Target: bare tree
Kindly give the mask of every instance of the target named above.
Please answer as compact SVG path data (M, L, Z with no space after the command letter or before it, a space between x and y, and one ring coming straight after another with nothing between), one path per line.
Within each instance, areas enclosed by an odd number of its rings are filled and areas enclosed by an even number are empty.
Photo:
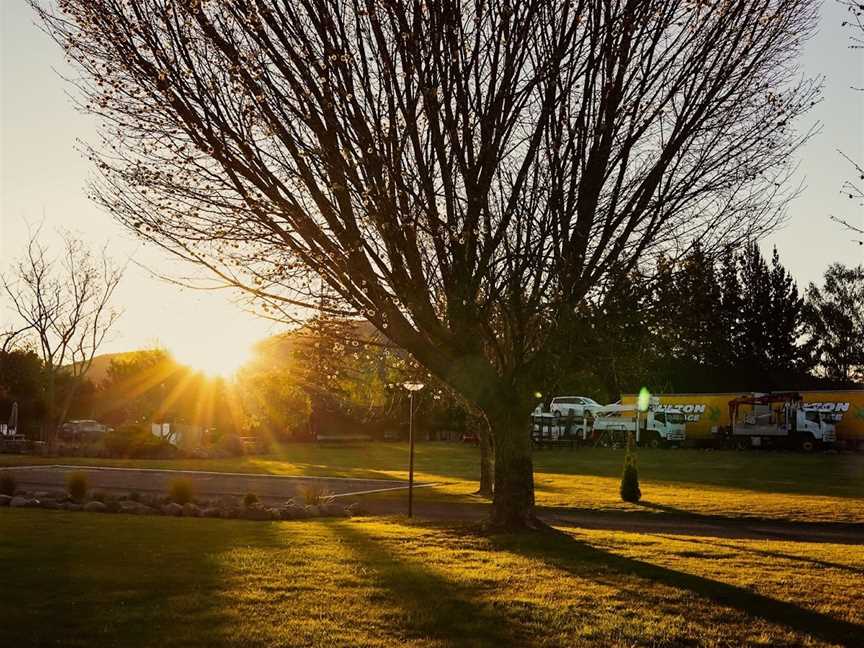
M864 169L841 151L838 151L853 167L857 176L855 180L846 180L843 184L841 189L842 193L850 199L857 202L860 208L864 203L864 191L861 184L864 179ZM829 218L840 225L853 234L864 236L864 228L858 226L851 223L847 220L831 215ZM864 246L864 239L852 239L859 244Z
M790 156L806 137L790 125L818 99L818 83L801 78L796 64L801 44L813 31L818 9L811 0L746 0L713 3L695 0L513 0L418 2L395 0L235 0L70 0L40 9L44 25L81 69L81 106L102 118L104 144L87 150L100 172L92 197L138 234L269 303L302 310L320 277L354 309L485 414L495 441L494 523L512 527L535 524L529 420L535 394L547 382L549 361L578 304L607 280L661 253L674 258L698 241L707 253L721 243L757 237L781 221L790 191Z
M849 27L853 30L853 34L850 38L850 48L854 50L864 48L864 3L859 0L837 0L848 11L848 19L843 22L843 27ZM861 165L841 151L837 152L851 164L857 177L853 180L846 180L841 187L841 193L847 196L851 200L856 201L861 208L864 197L864 192L861 187L861 181L864 181L864 170ZM830 219L839 224L848 231L856 235L864 235L864 228L850 223L848 220L831 215ZM852 239L860 245L864 247L864 239ZM864 89L853 86L854 90L860 91Z
M91 364L95 354L119 316L119 312L111 306L111 298L122 276L122 270L114 266L102 248L100 256L94 255L81 240L68 233L62 233L62 253L54 259L39 238L40 228L32 232L23 257L12 265L9 273L0 275L0 283L23 325L21 329L35 339L35 346L43 362L46 376L46 414L44 425L46 439L52 443L58 425L65 417L72 400ZM57 382L62 371L71 379L62 402L57 404Z
M27 324L19 327L13 326L8 327L0 333L0 352L5 353L13 351L23 338L24 334L28 332L30 328Z

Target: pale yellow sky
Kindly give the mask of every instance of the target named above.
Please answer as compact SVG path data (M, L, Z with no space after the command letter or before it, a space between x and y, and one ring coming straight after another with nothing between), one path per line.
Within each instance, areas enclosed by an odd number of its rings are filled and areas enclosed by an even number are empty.
M34 26L32 13L25 0L0 0L0 206L0 266L17 256L26 237L27 225L44 219L46 232L58 227L71 228L96 244L109 241L115 258L132 259L159 272L182 271L159 249L143 247L86 198L84 186L91 169L75 150L75 138L96 142L94 119L77 113L65 94L67 88L57 72L70 73L56 45ZM810 121L823 121L823 130L801 153L801 174L808 187L790 210L790 222L765 243L778 245L781 257L801 285L818 280L827 265L836 260L850 265L864 261L862 248L849 242L850 236L828 220L829 213L864 226L864 211L840 194L841 181L853 175L836 150L841 149L857 160L864 160L862 93L855 93L849 86L864 87L864 54L848 49L848 33L840 26L845 14L835 1L825 1L820 32L806 52L804 63L807 74L827 74L824 102L811 114ZM182 291L155 278L131 263L116 299L126 312L104 350L115 351L144 347L158 340L186 363L216 372L239 363L254 341L277 330L274 325L243 312L227 294Z

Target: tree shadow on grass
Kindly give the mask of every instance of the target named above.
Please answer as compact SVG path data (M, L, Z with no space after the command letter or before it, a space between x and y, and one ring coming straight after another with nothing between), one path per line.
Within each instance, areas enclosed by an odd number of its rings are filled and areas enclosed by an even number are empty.
M384 589L388 604L400 611L399 638L432 638L446 645L462 645L494 647L508 645L530 645L530 638L502 612L481 600L481 588L457 584L415 561L403 558L353 524L333 525L333 530L351 550L361 564L375 574L377 583Z
M755 538L775 538L783 540L797 540L814 541L812 534L841 534L849 538L837 539L840 543L851 542L864 545L864 524L853 522L842 522L822 521L814 522L764 518L749 516L734 517L693 512L668 505L641 500L639 506L657 511L658 519L671 521L678 520L722 526L746 533ZM824 538L826 542L832 541L832 538Z
M270 533L268 526L239 521L94 514L28 510L0 519L0 562L5 563L0 584L0 646L51 645L78 646L193 645L222 645L231 632L227 610L231 610L221 558L235 547L259 543Z
M762 556L806 563L826 568L846 571L864 576L864 569L840 563L775 551L760 549L744 546L724 543L714 539L709 540L703 539L688 538L688 542L703 544L711 546L727 548ZM667 539L678 539L671 537Z
M501 549L538 560L582 578L590 578L597 568L622 575L634 576L691 593L740 612L824 641L846 646L859 646L864 632L864 626L832 617L797 605L768 597L738 586L607 552L580 541L561 531L551 529L546 533L499 536L491 538L494 545Z

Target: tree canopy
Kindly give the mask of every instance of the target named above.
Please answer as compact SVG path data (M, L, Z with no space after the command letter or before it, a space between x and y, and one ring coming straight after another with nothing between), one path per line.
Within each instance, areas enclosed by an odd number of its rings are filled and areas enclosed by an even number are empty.
M359 313L485 413L496 437L496 522L518 526L534 517L527 413L534 392L547 380L546 361L580 303L599 286L662 254L676 258L698 241L704 250L767 232L782 219L789 196L790 156L805 137L791 123L817 101L818 84L800 77L796 61L802 43L813 30L817 8L810 0L747 0L713 3L685 0L422 2L334 0L208 2L203 0L63 0L55 10L39 10L49 31L81 69L82 105L102 119L105 144L88 150L101 173L92 195L121 221L143 236L272 304L281 311L309 303L319 276L354 313Z

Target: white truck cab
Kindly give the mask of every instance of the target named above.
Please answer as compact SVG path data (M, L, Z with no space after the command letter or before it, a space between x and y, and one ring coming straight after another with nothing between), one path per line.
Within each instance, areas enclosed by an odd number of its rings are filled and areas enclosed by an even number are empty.
M594 412L593 431L594 441L600 444L624 443L628 433L634 432L636 444L657 448L665 445L683 443L686 437L684 413L677 409L660 406L658 399L653 399L646 412L639 412L635 404L626 405L618 404L607 405Z

